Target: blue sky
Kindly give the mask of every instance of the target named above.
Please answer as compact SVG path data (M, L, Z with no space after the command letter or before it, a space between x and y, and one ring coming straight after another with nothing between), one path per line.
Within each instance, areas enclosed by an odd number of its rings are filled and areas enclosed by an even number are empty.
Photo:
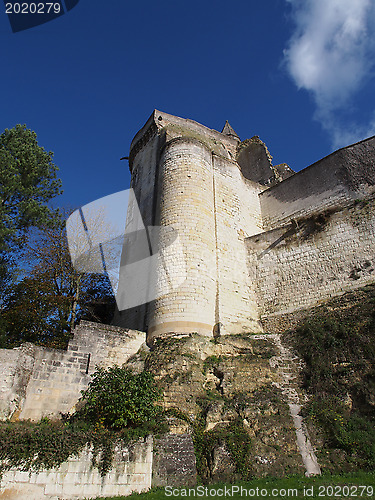
M123 0L81 0L73 10L51 22L22 32L12 33L4 8L0 14L1 91L0 129L11 128L17 123L24 123L36 132L40 144L54 152L65 194L54 203L76 207L129 187L128 163L119 158L128 155L131 140L155 108L196 121L220 131L227 118L242 140L257 134L265 142L274 158L274 164L286 162L295 170L300 170L340 147L375 134L375 97L374 86L375 38L375 2L371 0L250 0L224 1L192 0L184 2L166 0L134 2Z

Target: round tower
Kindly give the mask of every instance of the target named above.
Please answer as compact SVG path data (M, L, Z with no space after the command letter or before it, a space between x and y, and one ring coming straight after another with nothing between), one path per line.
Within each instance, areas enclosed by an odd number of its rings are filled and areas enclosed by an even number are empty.
M212 335L212 329L215 322L215 306L217 287L217 277L216 248L212 156L211 150L201 141L192 137L178 137L168 141L162 149L159 163L158 196L157 210L155 224L161 227L160 238L161 257L157 282L161 294L150 305L148 313L148 342L156 337L197 332L203 335ZM168 238L168 233L163 228L173 228L176 239L174 245L168 246L162 238Z

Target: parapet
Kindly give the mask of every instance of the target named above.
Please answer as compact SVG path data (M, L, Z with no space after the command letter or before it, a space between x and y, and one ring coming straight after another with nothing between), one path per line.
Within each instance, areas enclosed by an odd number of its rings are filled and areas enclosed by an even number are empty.
M330 208L342 207L356 199L361 199L371 194L375 188L375 136L336 151L324 158L261 193L260 199L264 228L268 230L288 223L295 218L308 216Z
M130 146L129 163L130 168L132 172L134 159L137 154L156 134L162 138L161 148L171 140L179 138L187 140L196 140L204 145L214 154L230 160L239 167L244 178L264 186L272 186L293 175L294 171L285 163L276 166L272 166L272 157L265 145L257 135L242 142L227 120L221 132L211 129L192 120L178 117L156 110L154 110L147 122L135 136Z

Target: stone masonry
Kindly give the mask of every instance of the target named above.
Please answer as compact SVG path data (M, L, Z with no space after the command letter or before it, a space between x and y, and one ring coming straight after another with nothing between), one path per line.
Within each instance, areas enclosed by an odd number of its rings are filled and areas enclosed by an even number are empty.
M27 419L36 421L44 417L51 417L72 411L81 395L81 390L86 389L96 366L107 367L116 364L122 365L137 351L145 340L145 333L134 331L126 331L121 328L82 321L75 331L66 351L41 347L30 344L25 344L18 348L10 350L6 349L0 349L0 419Z
M125 327L146 331L149 345L155 338L195 333L212 337L214 326L220 323L221 334L236 334L261 331L267 317L314 306L321 301L374 280L375 252L373 242L374 233L373 200L375 181L375 137L341 149L296 174L285 164L272 166L272 158L265 144L256 136L242 142L227 122L221 134L191 120L180 118L155 110L145 125L136 135L131 144L129 159L131 182L144 225L173 229L178 235L184 262L172 253L164 255L156 281L162 292L155 301L116 313L115 323ZM139 223L134 216L134 207L130 204L127 217L127 231L137 230ZM183 282L175 289L167 289L168 281ZM120 272L120 281L126 282L126 276Z
M4 473L0 482L0 499L15 500L53 500L64 499L68 500L102 496L129 495L133 492L147 491L151 486L153 450L153 441L152 436L128 446L116 446L111 469L105 476L101 476L99 471L92 466L92 451L86 447L78 456L72 457L57 468L36 472L22 471L14 469Z

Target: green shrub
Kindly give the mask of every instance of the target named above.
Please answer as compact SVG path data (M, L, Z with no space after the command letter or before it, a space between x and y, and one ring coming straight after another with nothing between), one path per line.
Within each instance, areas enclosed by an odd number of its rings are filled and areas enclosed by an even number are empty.
M357 412L349 412L338 398L332 397L325 397L320 400L316 400L312 402L308 410L309 416L322 427L325 434L327 445L332 448L338 448L346 451L349 456L357 462L358 466L371 469L375 469L375 430L374 421L363 417Z
M139 374L134 374L129 370L115 365L107 369L99 368L94 374L87 390L83 391L80 401L81 409L77 411L75 418L82 419L103 427L111 429L134 428L155 422L162 413L162 408L154 403L161 397L161 392L156 386L152 375L146 371Z
M309 417L322 429L324 437L324 449L328 455L331 450L344 450L346 455L345 461L352 466L364 468L375 468L375 414L373 400L375 384L375 284L331 301L327 306L317 309L307 321L290 336L296 350L305 362L303 373L305 387L310 394L310 405L306 410Z
M71 456L78 455L87 444L93 451L93 463L104 476L111 467L114 445L118 442L129 443L153 433L166 431L162 409L154 403L161 396L150 373L144 372L136 376L127 369L115 366L108 369L98 369L94 374L87 390L82 392L81 407L73 416L65 415L62 421L54 421L44 418L39 423L23 422L0 422L0 477L3 472L13 467L23 470L35 471L57 467Z

